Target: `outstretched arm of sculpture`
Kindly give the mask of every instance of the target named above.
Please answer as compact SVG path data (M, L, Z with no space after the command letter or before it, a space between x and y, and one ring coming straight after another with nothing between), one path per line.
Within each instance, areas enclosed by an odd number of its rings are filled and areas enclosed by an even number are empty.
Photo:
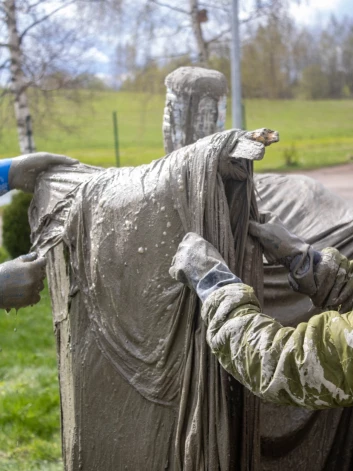
M273 319L261 312L261 308L252 288L243 284L235 276L231 281L231 275L219 253L207 242L198 235L191 233L186 235L179 247L170 270L171 275L176 279L194 288L203 302L202 317L207 326L207 342L223 367L241 383L262 399L279 404L300 406L310 409L320 409L353 405L353 312L342 315L334 311L327 312L312 317L308 323L301 323L296 328L284 327ZM290 257L286 249L279 240L273 246L277 252L285 256L287 265ZM293 279L305 271L305 265L309 261L304 256L304 265L300 267L298 262L294 262ZM351 264L341 255L340 269ZM320 261L316 260L316 267L326 258L324 252ZM314 264L315 255L311 254L310 263ZM293 235L295 244L300 243ZM337 278L341 277L339 268ZM223 270L217 270L221 264ZM226 273L223 279L221 271Z
M31 253L0 265L0 308L7 309L15 308L16 309L30 305L36 304L40 299L40 292L44 286L46 260L42 257L38 258L36 253ZM22 190L28 192L33 192L37 176L42 172L46 170L52 165L71 165L79 162L66 156L46 153L35 153L21 156L11 159L0 160L0 195L1 195L12 189Z
M0 195L1 195L12 189L16 189L31 193L34 191L35 184L37 176L42 172L48 170L49 167L53 165L72 165L78 163L78 161L62 155L52 154L44 152L40 152L38 153L28 154L13 158L0 160Z

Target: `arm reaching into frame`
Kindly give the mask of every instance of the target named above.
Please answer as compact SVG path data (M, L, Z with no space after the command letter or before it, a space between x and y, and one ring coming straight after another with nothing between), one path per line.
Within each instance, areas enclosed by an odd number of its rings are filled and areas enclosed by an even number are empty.
M253 393L263 399L277 404L298 406L310 409L320 409L353 406L353 311L342 315L334 311L330 311L314 316L306 323L299 324L296 328L284 327L268 315L263 314L258 301L252 288L240 282L235 276L232 282L228 272L224 277L229 281L222 286L219 274L215 277L215 268L223 259L214 248L210 250L210 244L195 234L187 234L179 247L170 272L177 279L195 288L204 303L202 309L202 317L207 326L207 341L213 353L225 369ZM208 270L198 270L198 258L207 257L209 262L203 262ZM208 295L202 298L198 290L199 284L208 286ZM185 242L189 245L188 252L193 257L185 257ZM217 281L210 290L213 278ZM208 252L213 254L208 259Z

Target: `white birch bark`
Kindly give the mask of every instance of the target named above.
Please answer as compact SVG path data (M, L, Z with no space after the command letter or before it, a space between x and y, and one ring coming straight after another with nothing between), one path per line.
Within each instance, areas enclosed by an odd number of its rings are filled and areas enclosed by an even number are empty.
M19 147L22 154L35 151L35 145L33 135L27 137L26 123L26 119L30 114L27 95L27 87L25 78L22 67L23 59L20 37L17 27L16 8L16 0L4 0L4 7L6 14L6 24L8 32L8 45L11 63L10 65L11 83L11 89L14 99L14 108L18 134Z

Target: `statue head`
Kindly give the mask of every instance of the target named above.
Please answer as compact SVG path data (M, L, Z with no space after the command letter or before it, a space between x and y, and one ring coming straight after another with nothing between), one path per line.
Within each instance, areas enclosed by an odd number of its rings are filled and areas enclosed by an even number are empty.
M180 67L167 76L165 82L167 89L166 101L163 122L163 129L165 149L167 153L193 143L199 139L220 131L224 131L226 112L226 103L227 83L224 75L218 71L195 67Z

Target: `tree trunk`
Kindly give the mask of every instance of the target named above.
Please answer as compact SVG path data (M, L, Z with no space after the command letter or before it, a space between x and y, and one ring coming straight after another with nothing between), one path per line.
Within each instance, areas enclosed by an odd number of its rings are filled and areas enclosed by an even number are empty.
M21 153L23 154L35 151L35 145L32 133L27 133L27 120L30 115L27 96L26 92L27 88L26 82L22 67L22 56L20 36L17 28L16 15L16 4L15 0L5 0L4 5L6 16L6 24L8 32L8 44L11 63L10 67L11 81L11 89L14 99L14 108L17 127L19 144Z
M199 59L199 63L201 66L208 67L208 52L207 45L204 39L201 26L199 19L198 13L199 11L198 0L190 0L190 12L191 16L192 26L193 33L195 37L198 49Z

